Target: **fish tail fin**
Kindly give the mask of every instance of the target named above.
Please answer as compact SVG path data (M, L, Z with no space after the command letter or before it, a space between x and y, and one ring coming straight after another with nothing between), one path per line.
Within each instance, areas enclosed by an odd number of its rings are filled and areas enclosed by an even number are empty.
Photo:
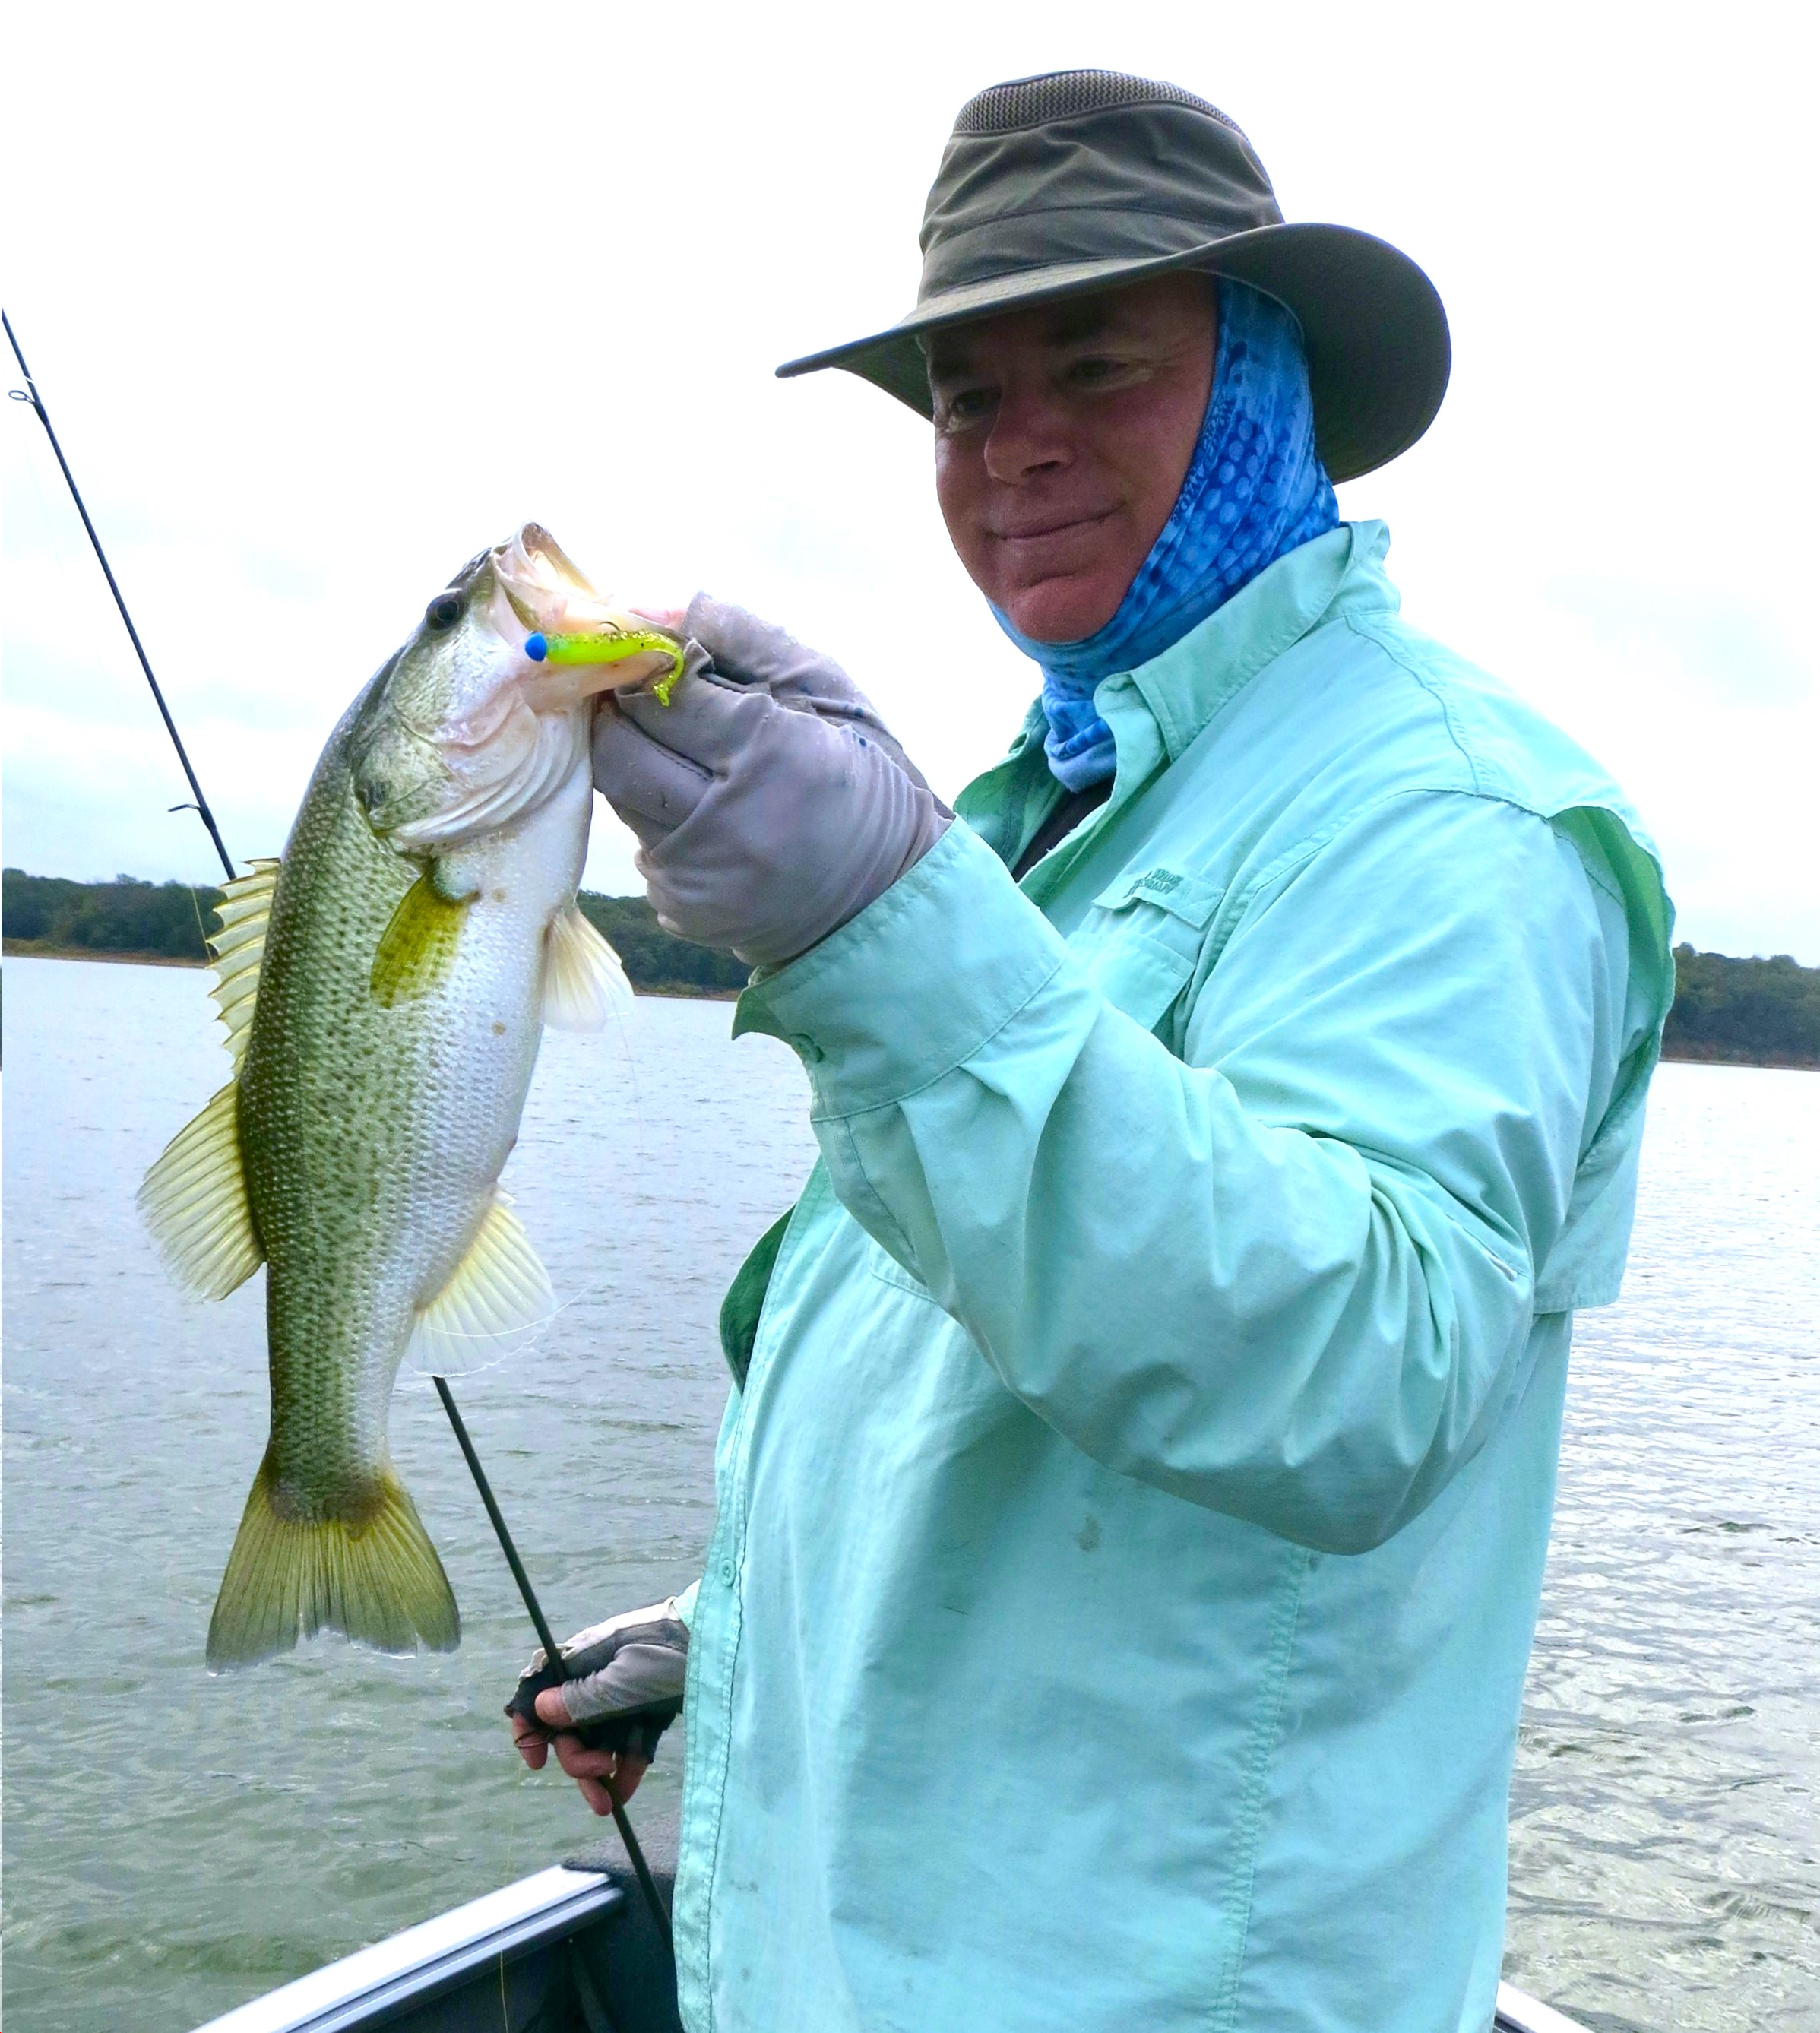
M459 1643L459 1612L444 1571L410 1496L389 1465L380 1470L350 1515L324 1517L287 1515L269 1454L255 1477L208 1629L207 1663L212 1671L249 1664L285 1650L323 1628L338 1630L355 1642L389 1653L452 1649Z

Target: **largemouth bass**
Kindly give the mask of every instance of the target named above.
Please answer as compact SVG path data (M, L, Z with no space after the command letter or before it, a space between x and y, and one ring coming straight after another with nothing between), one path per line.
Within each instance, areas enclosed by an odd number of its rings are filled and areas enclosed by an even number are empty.
M149 1229L177 1277L201 1297L224 1297L265 1263L272 1428L214 1608L206 1653L212 1669L259 1660L325 1627L388 1652L459 1644L459 1614L443 1567L388 1455L388 1403L406 1350L441 1369L549 1314L550 1282L497 1182L515 1138L545 1025L592 1028L629 992L616 956L576 908L593 800L588 744L594 693L657 675L676 646L602 605L545 532L532 525L465 567L343 716L318 762L283 856L227 886L212 947L234 1074L151 1168L139 1197ZM581 665L531 661L526 631L595 630L616 661Z

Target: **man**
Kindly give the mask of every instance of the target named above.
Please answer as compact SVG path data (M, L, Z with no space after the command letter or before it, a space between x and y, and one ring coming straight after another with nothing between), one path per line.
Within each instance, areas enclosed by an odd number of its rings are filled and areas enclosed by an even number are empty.
M661 921L756 964L736 1024L788 1039L807 1066L823 1162L728 1293L721 1329L736 1381L717 1452L718 1520L698 1593L588 1633L590 1677L538 1698L537 1715L597 1809L643 1766L582 1750L563 1724L648 1702L688 1673L685 1803L676 1909L680 2003L692 2028L1298 2028L1445 2033L1489 2026L1502 1951L1507 1784L1548 1526L1573 1309L1616 1297L1630 1222L1645 1091L1671 989L1668 908L1652 849L1605 773L1513 696L1401 620L1379 525L1340 523L1329 481L1369 471L1421 434L1445 388L1446 323L1421 271L1384 243L1336 227L1285 225L1251 147L1223 114L1170 84L1080 71L993 87L962 110L929 200L919 306L894 329L781 369L848 366L934 419L938 498L958 555L1043 682L1011 754L945 810L842 673L766 624L702 597L687 612L694 672L668 708L631 696L599 721L597 781L633 827Z

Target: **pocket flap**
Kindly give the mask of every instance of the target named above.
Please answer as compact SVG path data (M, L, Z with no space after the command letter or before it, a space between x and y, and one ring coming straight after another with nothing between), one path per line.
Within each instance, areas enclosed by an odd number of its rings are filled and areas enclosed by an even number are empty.
M1223 891L1203 881L1167 867L1157 866L1137 874L1123 875L1094 900L1099 908L1121 911L1137 902L1149 903L1197 930L1204 927L1217 908Z

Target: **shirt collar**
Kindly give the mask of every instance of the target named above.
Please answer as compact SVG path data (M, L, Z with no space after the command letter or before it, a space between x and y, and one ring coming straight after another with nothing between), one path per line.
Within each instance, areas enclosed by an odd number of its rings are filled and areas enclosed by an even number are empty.
M1167 650L1125 678L1113 680L1105 691L1126 684L1138 695L1155 723L1169 762L1178 760L1231 698L1324 618L1344 590L1380 588L1393 605L1396 597L1381 568L1390 534L1382 522L1346 524L1286 553Z
M1395 608L1398 597L1382 567L1390 532L1381 521L1348 523L1284 555L1164 652L1131 672L1107 678L1095 690L1096 706L1114 734L1118 762L1113 793L1089 825L1096 830L1158 772L1183 754L1226 704L1267 665L1295 644L1340 603ZM1007 863L1013 863L1062 793L1043 753L1047 724L1040 699L1032 706L1005 758L968 785L956 802L956 811Z

